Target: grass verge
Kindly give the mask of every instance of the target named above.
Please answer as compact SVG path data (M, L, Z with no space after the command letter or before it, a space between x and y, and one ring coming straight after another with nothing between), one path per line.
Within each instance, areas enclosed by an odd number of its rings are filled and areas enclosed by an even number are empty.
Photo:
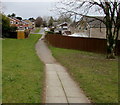
M0 39L0 103L2 103L2 39Z
M3 58L3 62L2 63L3 67L2 74L3 72L2 80L3 82L2 87L2 99L3 103L41 103L42 101L42 96L44 77L44 70L43 72L44 66L42 62L41 62L36 54L35 49L35 45L38 40L41 36L42 35L37 34L36 36L35 34L33 35L31 34L29 38L25 39L19 39L21 40L15 39L7 39L3 40L3 50L2 54Z
M40 28L36 28L35 33L38 33L40 30Z
M105 59L105 55L98 54L87 52L73 50L67 49L58 48L52 47L50 45L50 48L54 57L63 65L68 69L68 71L74 79L84 91L86 95L90 98L92 102L97 103L117 103L118 101L118 60L109 60Z

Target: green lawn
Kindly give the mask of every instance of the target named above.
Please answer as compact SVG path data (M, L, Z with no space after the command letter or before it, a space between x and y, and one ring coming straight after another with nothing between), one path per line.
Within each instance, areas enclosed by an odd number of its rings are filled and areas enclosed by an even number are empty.
M40 28L36 28L35 33L38 33L40 30Z
M109 60L105 59L105 55L90 53L91 52L86 52L74 50L64 49L52 47L50 47L54 57L63 65L68 69L68 71L74 79L84 91L86 95L90 98L92 102L97 103L117 103L118 101L118 60Z
M0 103L2 103L2 39L0 39Z
M3 67L2 73L2 77L3 85L2 83L3 88L2 93L2 99L3 103L38 103L42 102L43 87L44 81L44 66L42 62L41 62L36 54L35 49L35 45L38 40L41 36L42 35L36 34L38 35L34 34L35 35L30 35L30 37L26 39L7 39L3 40L3 50L2 55L3 59L2 63Z

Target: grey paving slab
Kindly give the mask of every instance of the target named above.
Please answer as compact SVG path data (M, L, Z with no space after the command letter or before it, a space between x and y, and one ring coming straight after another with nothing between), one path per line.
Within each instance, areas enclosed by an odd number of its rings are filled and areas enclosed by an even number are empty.
M66 97L46 97L46 103L65 103L67 104L61 104L64 105L69 105L67 103L68 103L66 99ZM57 105L59 104L56 104ZM55 105L55 104L54 104L54 105Z
M46 91L47 92L46 95L47 96L51 97L49 96L54 97L65 97L65 95L62 87L60 87L62 86L58 87L54 86L56 87L53 86L51 87L47 87Z
M67 88L68 87L77 87L77 84L73 81L74 80L70 81L71 79L70 78L66 78L66 79L61 78L62 84L63 86Z
M73 87L68 87L70 88L65 88L66 96L69 98L85 98L87 97L83 94L84 93L77 88Z
M60 87L61 85L60 80L58 83L58 80L54 79L53 81L53 78L51 82L51 80L47 80L46 82L46 86L51 87Z
M61 80L66 80L69 81L67 80L72 81L75 82L73 80L67 72L64 72L60 73L62 72L57 72L57 73L59 76Z
M46 74L51 75L56 75L57 74L56 71L48 71L47 69Z
M55 71L56 73L56 67L55 66L57 65L53 63L52 65L50 64L46 64L46 67L47 71Z
M50 50L49 50L44 42L45 41L39 40L37 44L36 45L36 50L39 57L45 64L51 64L56 62L56 61L52 56Z
M90 101L85 98L68 98L69 103L90 103Z
M85 96L83 92L73 80L69 74L68 73L65 67L62 66L57 62L56 61L53 57L50 50L49 50L44 41L40 39L36 45L36 50L39 57L44 63L45 64L46 78L46 103L67 103L65 104L70 103L90 103L90 102L86 96ZM42 39L44 37L43 35ZM43 32L42 30L41 32Z
M59 81L59 79L57 75L58 74L48 74L50 73L46 74L49 76L46 76L46 77L48 81L51 80L51 81L54 80Z

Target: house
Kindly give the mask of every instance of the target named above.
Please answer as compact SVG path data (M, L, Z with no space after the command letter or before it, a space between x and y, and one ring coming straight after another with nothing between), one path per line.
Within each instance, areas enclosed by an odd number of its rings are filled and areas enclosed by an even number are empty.
M26 19L23 21L28 23L28 29L34 29L35 27L35 23L36 22L32 21Z
M25 21L14 18L9 17L10 21L10 25L12 26L16 26L18 29L19 30L24 30L29 28L29 23L25 22Z
M55 28L58 24L58 22L54 21L53 24L53 25Z
M80 36L86 36L89 37L90 35L89 35L89 32L88 29L89 29L87 23L85 21L77 21L77 22L74 21L73 23L70 24L68 28L69 28L69 30L71 31L71 35L76 34L80 37ZM81 35L79 36L79 35Z
M70 27L68 27L72 34L76 33L80 33L81 31L81 27L80 29L81 25L79 25L80 21L75 22L75 21L68 26Z
M63 22L63 23L57 25L55 30L54 31L55 33L59 33L58 32L62 34L66 34L66 35L70 33L69 31L68 33L69 29L68 31L68 26L69 26L67 22Z
M86 22L86 30L88 34L89 32L89 36L95 38L104 38L105 40L106 36L106 28L105 24L100 21L95 19L96 18L87 18L85 16L83 20ZM96 17L102 20L105 18L103 17Z
M68 24L69 23L65 22L58 25L58 27L62 30L68 30Z
M89 36L89 37L98 38L106 38L106 27L101 21L97 20L94 18L83 17L80 21L72 23L69 28L70 28L71 31L72 29L72 33L83 33ZM103 19L103 17L102 17L98 17L96 18Z
M67 31L69 30L65 31L64 30L63 35L67 36L70 35L71 35L71 31Z

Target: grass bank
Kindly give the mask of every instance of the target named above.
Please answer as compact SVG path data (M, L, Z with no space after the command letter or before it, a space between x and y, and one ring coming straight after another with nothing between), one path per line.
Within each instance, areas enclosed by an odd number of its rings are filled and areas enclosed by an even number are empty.
M51 47L50 48L54 57L63 65L68 69L68 71L74 79L84 91L86 95L90 98L92 102L97 103L117 103L118 101L118 60L109 60L105 59L105 55L96 54L88 52L79 51L66 49Z
M37 33L40 31L40 28L36 28L34 32Z
M42 102L43 83L44 79L44 70L43 72L44 66L42 62L41 62L36 54L35 49L35 45L38 40L41 36L42 35L36 34L38 35L33 34L35 35L30 35L30 37L26 39L19 39L21 40L15 39L7 39L3 40L3 62L2 61L3 68L2 72L3 74L2 78L3 84L2 83L3 88L2 95L2 99L3 103L38 103Z
M2 39L0 39L0 103L2 103Z

